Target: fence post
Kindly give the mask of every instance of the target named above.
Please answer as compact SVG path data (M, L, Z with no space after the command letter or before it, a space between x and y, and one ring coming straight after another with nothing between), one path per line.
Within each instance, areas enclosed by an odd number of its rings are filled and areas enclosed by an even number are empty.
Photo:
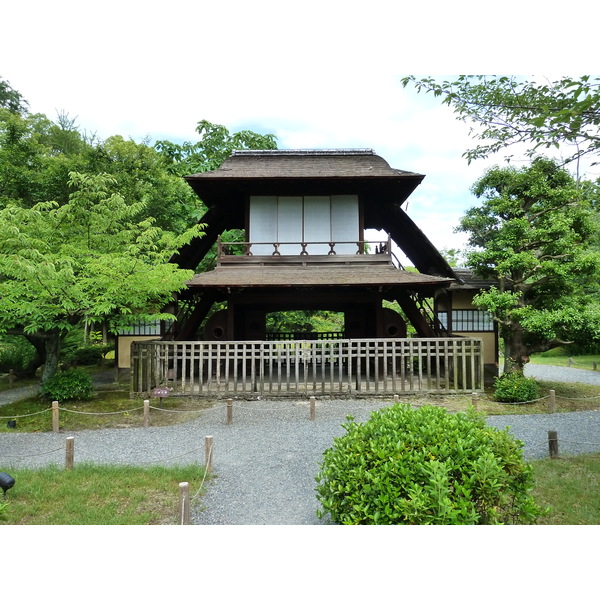
M205 468L207 473L212 472L212 454L213 440L213 436L205 436Z
M58 401L52 401L52 424L53 432L59 432L59 405Z
M571 358L569 358L569 367L572 367L573 365L573 359Z
M548 431L548 438L549 450L550 458L558 458L558 436L556 431Z
M145 427L149 427L149 406L150 402L148 399L144 400L143 417L143 426Z
M227 399L227 424L230 425L233 423L233 400L231 399Z
M190 507L189 484L188 482L181 482L179 485L179 523L182 525L190 525Z
M72 470L74 463L74 437L71 436L66 438L66 459L65 464L66 470Z
M597 362L593 362L593 370L596 371L597 369Z
M553 414L556 410L556 401L555 390L549 390L549 412Z
M15 370L11 369L9 371L8 383L9 381L9 387L11 388L13 387L14 379L14 371Z
M313 395L310 398L310 419L311 421L315 421L316 417L316 410L315 403L316 399Z

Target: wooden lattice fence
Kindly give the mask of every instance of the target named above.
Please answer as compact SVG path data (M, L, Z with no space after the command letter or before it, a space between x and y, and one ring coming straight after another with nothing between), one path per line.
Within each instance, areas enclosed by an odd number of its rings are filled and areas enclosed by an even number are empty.
M462 393L483 390L483 361L481 340L472 338L404 338L400 339L360 339L224 342L173 342L163 341L133 342L131 352L131 392L136 395L162 386L172 388L171 394L212 397L235 396L352 395L410 394L419 392Z

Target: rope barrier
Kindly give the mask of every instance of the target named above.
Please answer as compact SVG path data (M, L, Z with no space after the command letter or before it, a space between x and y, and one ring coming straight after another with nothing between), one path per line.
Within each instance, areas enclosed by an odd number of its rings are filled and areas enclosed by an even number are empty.
M56 449L40 453L23 455L3 455L4 457L11 458L25 458L39 456L47 455L60 450L63 450L63 447L61 447Z
M207 409L187 410L183 410L165 409L157 407L151 406L149 406L150 409L162 412L175 413L198 413L203 412Z
M59 406L59 411L69 412L74 414L97 415L107 415L124 414L140 410L143 410L143 407L139 407L121 411L111 412L91 412L77 411L60 407Z
M199 488L195 495L193 496L192 496L191 500L193 500L199 495L202 490L208 473L208 469L205 468L204 474ZM212 451L212 445L209 450L208 456L206 461L209 465L211 463Z
M600 396L596 396L588 397L584 396L580 397L572 397L560 396L556 396L556 398L560 398L566 400L593 400L600 399Z
M0 419L11 419L22 418L36 415L51 411L51 409L44 409L44 410L33 413L26 414L24 415L12 416L6 417L0 416Z

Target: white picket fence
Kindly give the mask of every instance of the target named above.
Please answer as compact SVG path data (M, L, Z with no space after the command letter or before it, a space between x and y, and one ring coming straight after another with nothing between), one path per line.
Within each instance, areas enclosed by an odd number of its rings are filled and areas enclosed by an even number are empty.
M483 361L481 340L473 338L392 338L386 339L352 339L273 341L177 342L161 341L133 342L131 350L131 395L147 392L159 387L170 388L170 395L223 397L239 396L353 395L407 394L421 392L451 393L483 390Z

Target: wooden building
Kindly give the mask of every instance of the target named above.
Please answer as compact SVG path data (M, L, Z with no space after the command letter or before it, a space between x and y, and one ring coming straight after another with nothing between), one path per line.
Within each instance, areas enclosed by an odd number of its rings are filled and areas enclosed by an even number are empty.
M178 318L160 342L135 343L132 349L132 391L137 392L159 385L170 385L185 394L311 394L398 393L424 391L469 391L483 388L484 354L481 338L452 335L452 289L464 284L401 206L425 177L420 174L394 169L371 150L355 150L281 150L237 151L216 170L185 177L208 209L201 220L205 236L195 239L172 259L182 267L197 271L199 263L212 251L216 252L214 269L198 272L170 308ZM267 314L295 310L324 310L343 313L343 330L317 336L301 331L280 340L267 326ZM409 259L417 270L404 270L393 255L393 241ZM221 240L224 231L243 230L244 242L226 243ZM382 242L365 239L366 230L379 230L388 234ZM385 301L399 305L401 313L384 305ZM406 337L409 324L416 335Z

